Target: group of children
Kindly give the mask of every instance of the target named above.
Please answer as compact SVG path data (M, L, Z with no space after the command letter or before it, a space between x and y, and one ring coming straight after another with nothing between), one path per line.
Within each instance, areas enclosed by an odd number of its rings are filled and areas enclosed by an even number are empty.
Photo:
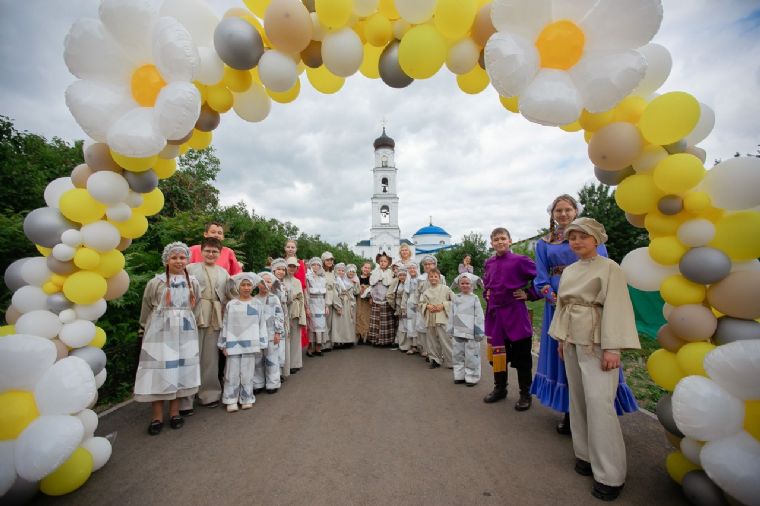
M170 427L182 428L184 414L192 414L192 400L197 392L201 404L213 406L221 400L229 412L251 408L259 391L277 392L284 378L300 369L301 327L308 326L307 357L320 356L328 350L362 344L394 348L411 355L420 353L434 370L442 366L453 368L454 383L473 386L481 380L481 340L487 335L488 360L493 367L494 389L483 401L491 403L507 396L507 363L517 371L520 396L514 408L521 411L531 408L532 324L524 299L540 299L531 285L537 269L530 258L510 252L511 238L506 228L495 228L490 237L494 255L486 261L482 280L466 269L448 287L433 255L423 257L420 270L408 253L394 264L386 253L378 254L375 269L367 262L358 274L356 265L337 263L329 252L308 261L305 289L295 275L300 263L295 257L271 261L271 272L230 274L215 264L222 249L220 240L207 236L200 246L203 261L187 266L191 250L182 243L170 243L161 256L166 269L147 284L140 322L144 332L135 388L136 400L153 403L153 416L147 432L158 435L163 426L163 400L169 400ZM624 275L617 264L596 254L596 246L607 240L602 224L587 218L579 218L568 228L569 242L581 260L565 269L557 296L557 308L549 334L559 341L559 353L566 359L577 473L595 476L594 495L607 500L617 497L625 477L625 450L613 403L620 349L639 347ZM223 390L217 378L217 347L226 358ZM474 291L478 283L483 285L486 312ZM363 329L361 311L369 311L369 329Z

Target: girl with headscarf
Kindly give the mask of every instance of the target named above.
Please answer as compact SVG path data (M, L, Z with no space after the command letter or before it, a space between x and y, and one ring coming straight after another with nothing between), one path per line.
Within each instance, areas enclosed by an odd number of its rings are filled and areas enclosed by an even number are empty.
M327 285L323 270L322 261L319 257L313 257L309 262L309 270L306 275L308 299L308 308L307 313L309 333L309 348L306 354L308 357L317 356L322 356L322 346L327 339L327 335L328 329L326 320L329 308L326 303Z
M356 334L358 344L367 344L369 335L369 327L371 315L370 288L369 284L372 267L371 262L364 262L361 267L361 271L358 277L359 283L359 293L357 298L356 315Z
M343 348L351 346L355 343L355 327L352 315L355 303L355 296L357 289L354 284L348 277L346 271L346 265L342 262L335 264L335 299L333 303L332 335L333 343L336 348Z
M370 278L370 288L371 308L369 338L369 342L377 347L391 347L394 343L396 330L394 326L394 320L391 309L387 302L387 291L393 280L393 273L390 267L393 259L385 253L377 254L376 260L378 265L372 272Z

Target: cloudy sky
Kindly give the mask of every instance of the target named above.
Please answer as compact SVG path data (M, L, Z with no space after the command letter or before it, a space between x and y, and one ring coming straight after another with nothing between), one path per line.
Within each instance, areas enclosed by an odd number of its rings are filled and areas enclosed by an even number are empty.
M303 75L301 96L292 104L273 104L271 115L262 123L246 124L231 112L224 116L213 140L223 170L217 181L223 204L245 201L258 214L295 223L301 230L323 236L327 241L352 243L369 237L373 141L380 133L383 119L387 120L388 134L396 140L401 235L408 238L432 216L435 224L443 227L457 240L470 231L485 233L496 226L507 226L515 239L529 237L547 222L546 206L558 193L576 193L584 183L594 180L582 135L536 125L502 108L492 87L474 97L460 92L452 74L444 67L433 79L416 82L404 90L389 89L379 80L370 80L356 73L336 95L322 95L312 90ZM716 111L716 128L701 145L708 151L708 161L732 156L735 151L754 152L760 141L760 4L756 0L664 0L664 22L654 41L668 47L674 59L673 72L661 91L687 90ZM98 0L28 0L24 2L0 1L0 114L11 117L18 128L71 141L86 137L66 109L63 93L73 79L62 60L63 38L76 18L97 16ZM228 7L242 6L242 0L216 0L209 2L220 17Z

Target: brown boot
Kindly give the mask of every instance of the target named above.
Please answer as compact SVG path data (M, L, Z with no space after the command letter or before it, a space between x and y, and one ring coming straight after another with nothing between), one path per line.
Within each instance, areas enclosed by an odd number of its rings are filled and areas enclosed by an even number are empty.
M507 392L506 388L501 388L496 386L493 391L488 394L483 398L483 402L488 403L493 403L506 398L507 396Z

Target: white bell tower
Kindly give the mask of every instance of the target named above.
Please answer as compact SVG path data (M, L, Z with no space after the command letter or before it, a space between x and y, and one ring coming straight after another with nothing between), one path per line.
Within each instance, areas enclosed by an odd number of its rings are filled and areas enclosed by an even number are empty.
M397 174L394 158L395 141L387 135L383 126L383 134L374 141L375 157L375 165L373 172L372 223L370 234L370 252L372 257L383 251L389 254L395 260L399 258L400 230L398 226L398 211L399 201L396 184Z

